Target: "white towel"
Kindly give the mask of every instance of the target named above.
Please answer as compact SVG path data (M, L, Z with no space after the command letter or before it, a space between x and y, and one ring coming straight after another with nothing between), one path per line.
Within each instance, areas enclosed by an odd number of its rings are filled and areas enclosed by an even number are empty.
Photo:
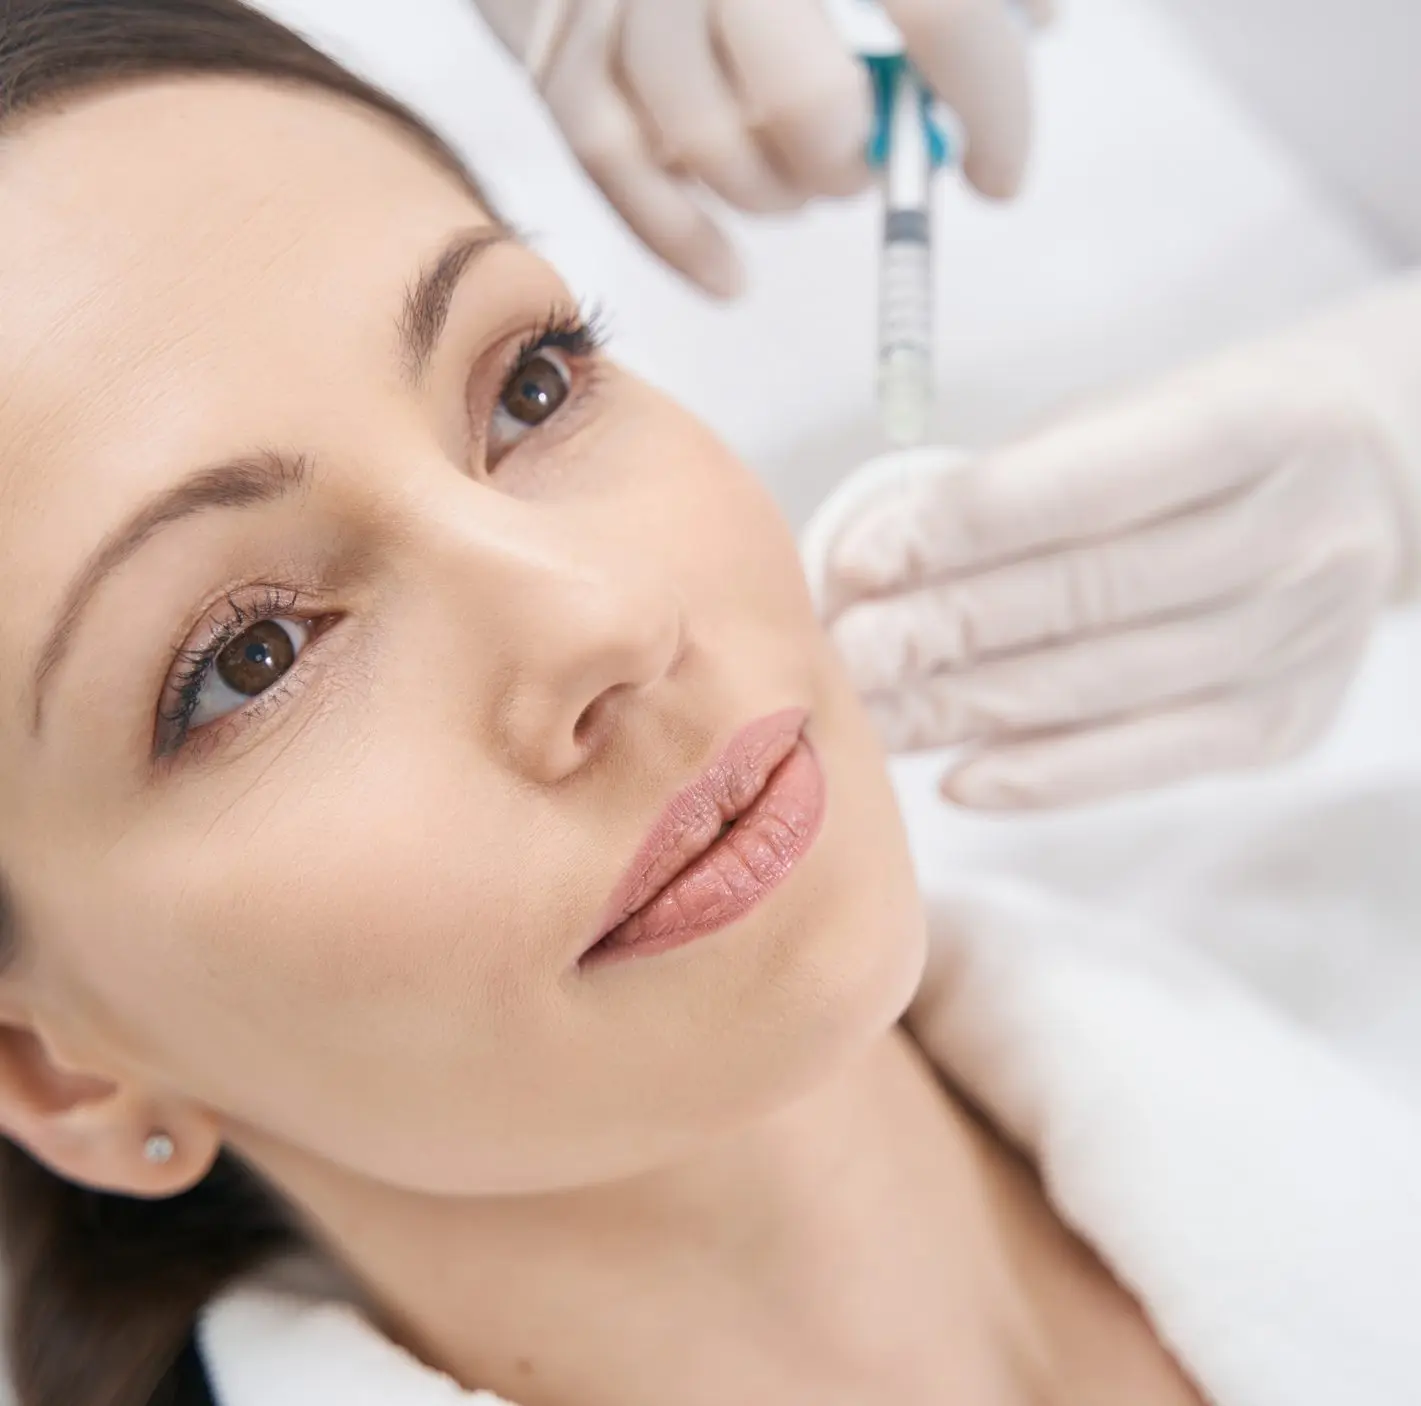
M1165 1342L1217 1406L1417 1406L1421 1401L1421 1119L1415 1107L1301 1025L1266 1005L1216 962L1131 920L1112 920L1009 880L968 892L958 888L933 898L934 960L909 1022L922 1044L1036 1161L1054 1207L1138 1297Z

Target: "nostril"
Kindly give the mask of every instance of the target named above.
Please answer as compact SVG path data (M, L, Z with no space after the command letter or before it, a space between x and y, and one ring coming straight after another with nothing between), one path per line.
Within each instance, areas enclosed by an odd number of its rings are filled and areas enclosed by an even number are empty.
M576 720L573 730L573 740L579 746L588 745L602 711L601 706L603 700L600 696L586 706Z
M578 716L573 726L572 736L574 744L580 752L587 754L599 747L606 739L606 735L613 722L620 700L637 691L634 685L619 684L600 693L587 704Z

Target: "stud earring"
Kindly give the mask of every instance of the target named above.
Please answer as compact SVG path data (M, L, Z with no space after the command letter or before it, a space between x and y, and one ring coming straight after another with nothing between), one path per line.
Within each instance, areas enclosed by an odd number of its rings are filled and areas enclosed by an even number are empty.
M144 1144L144 1158L155 1165L165 1164L171 1160L175 1152L174 1140L166 1133L156 1130L148 1136Z

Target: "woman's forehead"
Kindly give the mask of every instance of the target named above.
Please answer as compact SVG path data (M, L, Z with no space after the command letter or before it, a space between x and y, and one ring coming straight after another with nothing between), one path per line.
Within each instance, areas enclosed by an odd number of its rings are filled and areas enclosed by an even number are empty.
M378 280L451 220L480 217L467 191L388 119L320 91L281 89L243 80L173 80L97 95L59 114L29 121L0 150L0 186L6 211L6 240L0 255L0 294L6 342L44 345L98 331L107 351L120 339L139 345L191 335L219 314L235 319L270 287L294 297L327 281Z

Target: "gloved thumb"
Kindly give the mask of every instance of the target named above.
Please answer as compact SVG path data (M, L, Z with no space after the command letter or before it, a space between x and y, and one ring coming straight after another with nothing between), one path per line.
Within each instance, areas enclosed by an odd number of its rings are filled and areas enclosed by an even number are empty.
M830 620L856 599L881 592L906 574L911 565L903 562L904 545L913 539L906 518L916 515L923 482L958 472L971 458L966 451L955 447L931 445L889 453L867 461L845 478L824 500L800 535L800 551L811 594L821 619Z

